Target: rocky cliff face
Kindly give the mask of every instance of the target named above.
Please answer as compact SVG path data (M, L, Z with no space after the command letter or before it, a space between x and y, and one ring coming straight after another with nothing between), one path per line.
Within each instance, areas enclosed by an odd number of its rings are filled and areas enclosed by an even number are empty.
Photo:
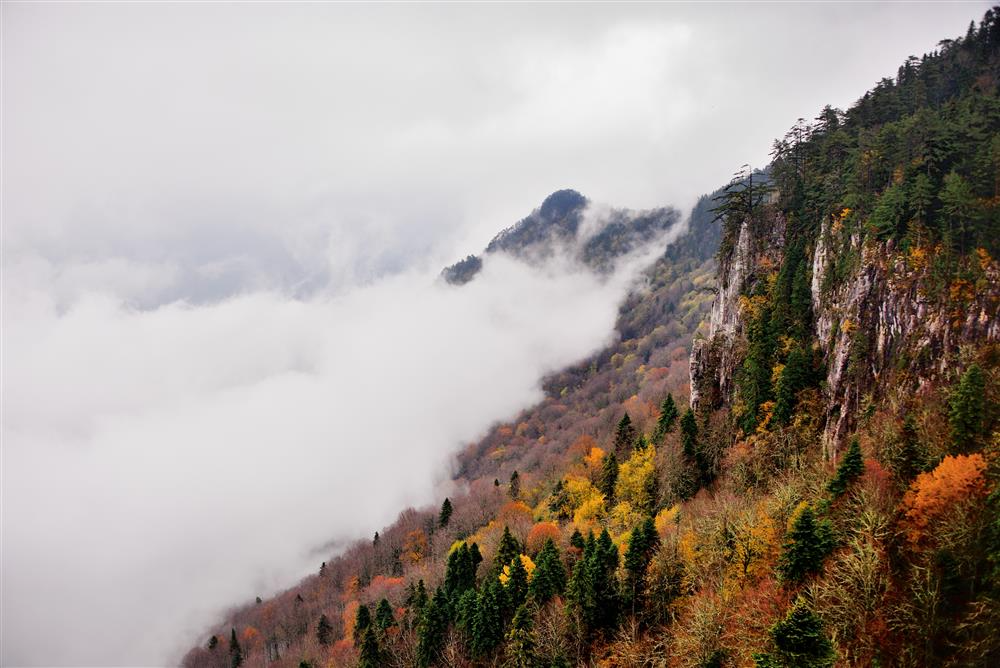
M848 234L835 217L824 222L811 246L811 288L814 334L825 363L825 382L821 385L826 403L826 420L821 447L831 456L853 427L859 409L868 394L878 395L884 388L882 383L892 370L905 370L915 384L914 390L946 372L963 342L1000 341L1000 271L996 261L981 253L979 262L984 277L975 282L955 278L941 286L933 274L931 257L935 249L900 250L892 244ZM743 222L729 262L720 263L719 290L712 308L708 337L695 343L691 357L692 402L698 407L723 405L733 400L734 382L744 355L746 322L740 299L780 263L784 252L784 220L779 213L772 213L766 230L752 230L749 223Z

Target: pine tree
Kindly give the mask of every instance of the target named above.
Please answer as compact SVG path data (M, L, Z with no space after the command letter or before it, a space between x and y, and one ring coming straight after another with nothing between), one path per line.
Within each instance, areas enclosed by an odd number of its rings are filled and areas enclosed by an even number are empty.
M504 566L509 565L514 558L518 556L521 552L519 542L510 534L509 527L505 526L502 536L497 548L492 575L497 578L503 570Z
M396 624L392 607L388 600L383 597L379 602L376 609L374 624L377 629L383 632Z
M972 363L961 377L956 388L952 392L949 398L949 421L954 447L960 452L966 452L974 446L983 433L985 405L985 376L978 364Z
M844 493L850 484L863 473L864 467L859 439L856 437L851 439L848 449L841 461L835 476L828 485L828 491L835 497Z
M363 637L360 642L358 668L381 668L384 664L382 653L378 643L374 629L369 628L365 630Z
M467 590L475 587L475 578L478 562L467 544L463 542L460 546L452 550L448 558L444 583L444 588L448 599L455 606L463 593ZM478 546L475 554L478 555Z
M697 445L698 429L693 409L689 408L681 418L680 425L682 440L682 449L685 459L692 464L696 462L698 446Z
M830 641L824 632L821 620L800 600L798 600L784 618L775 623L770 630L770 635L776 649L774 655L754 655L757 665L762 668L826 668L833 665L836 659L836 654Z
M811 508L806 506L796 518L785 542L778 566L780 575L787 582L799 582L806 576L819 571L826 556L832 548L832 529L828 522L818 522Z
M234 628L232 628L229 647L230 663L230 668L240 668L243 662L243 654Z
M353 635L355 647L358 647L362 639L364 632L370 628L372 624L371 612L367 605L362 604L358 608L353 629Z
M582 556L575 566L567 588L567 594L572 612L577 616L585 631L612 627L617 621L619 602L614 575L619 562L619 554L605 528L596 540L591 532L585 543Z
M506 607L508 611L512 611L524 603L526 599L528 591L528 574L519 554L511 562L509 566L509 577L507 581L505 590L506 594Z
M492 578L485 582L479 594L476 604L476 610L471 629L470 647L474 657L481 658L485 656L501 643L503 636L503 623L502 612L504 605L504 595L503 588L498 579Z
M578 529L574 529L574 531L570 538L569 543L572 547L582 550L585 548L585 541L582 535Z
M630 417L626 411L618 424L616 430L614 446L614 453L621 454L631 450L636 441L637 434Z
M215 650L218 645L218 638L216 635L212 635L209 639L206 647L210 650Z
M321 646L329 646L333 640L333 628L325 614L321 614L317 626L317 640Z
M531 614L525 605L521 605L517 610L513 618L510 631L507 635L505 667L514 668L536 668L540 663L535 651L536 645Z
M790 352L785 365L778 379L773 417L774 422L778 425L786 425L791 420L797 401L797 393L807 386L810 372L808 356L801 346L797 345Z
M659 538L652 518L648 517L633 529L629 542L629 546L624 558L624 567L626 576L623 588L624 604L631 606L632 614L635 613L643 588L648 567Z
M418 627L417 654L418 665L424 668L431 666L437 662L444 644L448 625L448 602L443 590L439 587L425 609Z
M566 571L559 554L558 549L550 537L545 543L539 553L536 562L536 566L528 587L531 598L539 605L543 605L556 595L562 594L566 585Z
M607 507L611 507L614 499L615 489L617 483L619 468L617 458L614 452L606 454L603 460L601 473L598 482L598 489L604 495Z
M660 413L654 433L653 438L654 443L661 443L666 434L672 430L678 417L678 410L671 393L668 393L661 405L660 409Z
M411 588L405 601L405 605L410 612L412 612L414 619L419 619L422 615L429 601L425 585L423 579L420 579L416 586L410 585Z
M775 339L772 330L770 306L765 303L756 317L752 318L747 328L748 349L741 372L738 377L739 393L745 410L740 418L740 426L746 434L753 433L759 421L759 407L772 396L771 378Z
M520 496L520 475L516 469L511 475L509 485L508 493L510 498L515 501L519 500Z
M449 498L446 498L443 502L439 514L438 523L441 528L447 527L453 512L453 508Z

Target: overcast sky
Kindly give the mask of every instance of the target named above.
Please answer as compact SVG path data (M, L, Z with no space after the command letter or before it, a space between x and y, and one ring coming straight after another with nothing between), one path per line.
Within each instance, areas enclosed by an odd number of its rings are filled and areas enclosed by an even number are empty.
M527 214L555 189L573 187L598 202L640 209L669 204L685 209L746 162L763 167L772 140L828 103L845 108L879 79L979 19L990 3L844 4L329 4L3 3L3 130L3 664L159 664L172 661L225 606L291 583L318 559L312 549L333 538L366 535L392 518L404 503L428 503L446 478L449 452L538 398L538 377L605 344L637 260L604 283L563 265L536 272L498 259L466 290L445 289L433 280L441 266L482 247L499 230ZM396 491L366 505L346 501L373 484Z

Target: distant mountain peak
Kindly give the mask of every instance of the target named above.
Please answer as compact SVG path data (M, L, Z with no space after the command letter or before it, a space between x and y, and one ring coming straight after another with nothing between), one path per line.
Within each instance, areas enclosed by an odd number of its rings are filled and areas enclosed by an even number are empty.
M583 264L595 271L608 271L615 259L650 241L675 223L679 217L678 212L670 207L638 212L633 212L626 209L609 209L603 211L595 225L582 226L590 201L575 189L563 189L550 194L537 209L520 221L497 234L485 248L483 255L501 253L536 263L554 255L560 246L570 250L571 254ZM482 267L482 256L471 255L444 269L441 274L448 283L460 285L472 280Z

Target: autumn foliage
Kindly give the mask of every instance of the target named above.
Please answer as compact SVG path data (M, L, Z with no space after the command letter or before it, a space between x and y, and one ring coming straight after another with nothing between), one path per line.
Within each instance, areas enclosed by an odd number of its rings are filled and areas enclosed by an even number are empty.
M983 499L989 490L985 476L986 461L980 453L968 455L946 456L938 466L930 472L920 474L910 487L903 499L904 512L908 522L907 537L913 543L919 543L932 537L937 526L944 522L961 522L970 506Z

